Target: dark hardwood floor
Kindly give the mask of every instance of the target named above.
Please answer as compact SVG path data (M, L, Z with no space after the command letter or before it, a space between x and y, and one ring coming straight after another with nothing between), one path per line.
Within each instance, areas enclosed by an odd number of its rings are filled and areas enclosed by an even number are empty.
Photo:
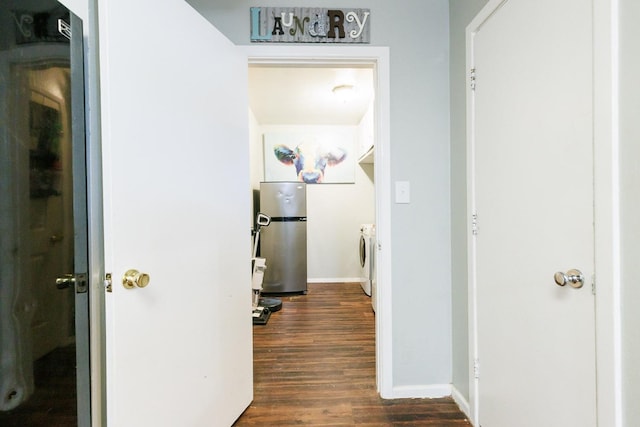
M303 425L328 426L336 425L389 426L470 426L468 422L451 398L382 400L377 394L375 379L375 342L374 317L369 300L357 283L333 284L310 284L308 294L283 297L283 310L272 314L266 326L254 325L254 401L234 425L239 426L265 425L270 426Z
M0 412L0 426L5 427L65 427L77 425L76 402L75 345L69 345L55 350L38 360L34 364L35 391L25 403L13 410L5 412Z
M254 327L254 401L234 425L239 426L276 426L299 425L328 426L470 426L451 398L382 400L377 394L375 380L375 347L374 318L369 298L365 296L358 284L344 284L309 284L309 294L283 297L283 310L272 314L267 325ZM58 350L36 362L36 381L38 390L24 406L13 411L0 413L0 426L76 426L74 359L71 347Z

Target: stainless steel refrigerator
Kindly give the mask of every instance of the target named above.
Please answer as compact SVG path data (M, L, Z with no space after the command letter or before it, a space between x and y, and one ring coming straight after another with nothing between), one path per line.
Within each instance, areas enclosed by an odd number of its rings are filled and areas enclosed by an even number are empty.
M270 225L261 229L260 240L260 256L266 259L267 268L264 275L263 286L263 293L307 293L307 277L306 184L301 182L261 182L260 187L260 212L272 217Z

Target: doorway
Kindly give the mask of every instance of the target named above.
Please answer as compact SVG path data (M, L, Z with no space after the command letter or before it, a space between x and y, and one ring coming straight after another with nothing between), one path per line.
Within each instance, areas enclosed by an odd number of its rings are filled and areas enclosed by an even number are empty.
M0 73L3 84L0 94L3 106L0 110L5 134L0 148L2 189L0 196L2 211L0 226L2 234L0 275L1 317L0 349L2 362L0 369L0 425L90 425L89 381L86 198L83 77L82 66L82 28L80 20L55 1L44 1L37 10L6 10L13 16L14 32L3 32Z
M374 155L365 155L372 152L374 145L374 105L373 66L369 64L358 66L348 64L306 65L249 65L251 185L254 192L258 191L261 181L306 181L307 241L307 276L310 282L359 282L362 275L362 268L357 255L361 224L373 224L375 220ZM299 156L297 166L277 156L284 149ZM275 259L270 259L266 273L283 268ZM265 236L273 231L268 227Z
M390 262L390 172L389 145L390 141L389 128L389 48L374 47L326 47L318 48L306 46L279 47L247 46L244 50L251 66L288 67L340 67L347 68L368 67L373 70L374 100L374 126L375 144L371 153L375 159L375 167L373 173L375 207L374 222L376 226L376 317L375 321L376 333L377 388L382 397L392 398L392 368L391 364L392 342L390 321L391 313L390 285L391 281ZM274 98L274 109L277 103ZM308 102L314 102L311 97Z

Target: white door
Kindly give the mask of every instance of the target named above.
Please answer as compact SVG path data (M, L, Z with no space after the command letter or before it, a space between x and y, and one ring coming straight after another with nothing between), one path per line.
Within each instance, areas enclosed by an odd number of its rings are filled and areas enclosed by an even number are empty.
M112 276L111 292L106 294L107 426L230 426L252 400L252 326L251 315L248 109L246 57L183 0L100 1L101 81L103 144L105 268ZM126 289L121 280L130 268L149 275L148 286Z
M584 0L508 0L491 2L469 28L471 67L475 69L475 90L470 93L472 213L476 215L477 229L473 239L475 255L471 278L476 290L476 307L479 425L485 427L596 426L596 387L594 297L591 284L594 271L592 91L592 4ZM580 288L555 284L554 273L578 269L584 274L584 286Z

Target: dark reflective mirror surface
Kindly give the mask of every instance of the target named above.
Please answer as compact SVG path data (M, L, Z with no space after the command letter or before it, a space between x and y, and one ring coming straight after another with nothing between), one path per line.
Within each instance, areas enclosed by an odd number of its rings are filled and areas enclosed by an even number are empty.
M11 0L0 3L0 50L0 341L0 426L77 426L75 303L75 286L60 287L56 285L56 279L74 272L74 243L71 87L69 24L69 11L54 0L27 1Z

